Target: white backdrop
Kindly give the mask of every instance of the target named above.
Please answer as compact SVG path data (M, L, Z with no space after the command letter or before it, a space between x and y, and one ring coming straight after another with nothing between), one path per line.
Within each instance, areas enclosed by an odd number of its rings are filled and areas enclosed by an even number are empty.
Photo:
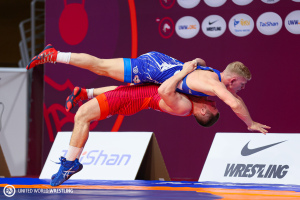
M11 68L0 68L0 136L0 144L3 150L4 155L6 159L10 172L12 176L24 176L26 173L27 143L27 85L27 69Z

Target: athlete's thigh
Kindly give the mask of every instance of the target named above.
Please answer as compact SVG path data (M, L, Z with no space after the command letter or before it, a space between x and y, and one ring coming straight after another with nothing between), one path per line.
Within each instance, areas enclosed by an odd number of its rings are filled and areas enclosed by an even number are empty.
M85 114L85 119L86 117L88 121L98 120L99 119L101 114L100 113L100 108L98 102L96 98L94 98L84 104L80 108Z
M102 74L109 77L110 77L119 81L124 82L124 62L123 58L116 58L112 59L101 59L99 65L101 68L106 74Z

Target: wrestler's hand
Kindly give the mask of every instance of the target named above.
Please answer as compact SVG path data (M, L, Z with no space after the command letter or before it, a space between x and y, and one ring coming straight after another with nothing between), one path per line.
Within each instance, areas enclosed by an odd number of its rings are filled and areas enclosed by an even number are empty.
M206 62L202 59L200 58L196 58L194 59L197 63L197 65L206 66Z
M258 131L264 134L265 134L269 131L265 130L268 129L272 128L266 125L261 124L257 122L253 122L251 126L249 127L248 128L249 131Z
M197 68L197 64L196 60L192 60L194 61L191 61L184 63L183 68L182 70L188 74L195 70Z

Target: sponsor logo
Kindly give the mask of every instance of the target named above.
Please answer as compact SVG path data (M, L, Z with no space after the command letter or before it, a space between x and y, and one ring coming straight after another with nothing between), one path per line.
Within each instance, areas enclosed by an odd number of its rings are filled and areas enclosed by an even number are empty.
M222 31L222 27L207 27L206 30L209 31Z
M251 177L260 178L276 178L280 179L282 178L288 173L289 165L272 165L274 164L269 165L263 164L242 164L228 163L225 170L224 177L242 177L253 178ZM251 149L249 149L248 145L250 141L245 145L241 151L241 155L244 156L248 156L254 154L272 147L279 144L288 141L286 140L279 142L259 147Z
M230 19L229 24L229 29L233 35L237 36L242 37L249 35L253 30L254 28L254 24L253 20L249 15L245 14L237 14Z
M214 38L217 37L221 36L225 31L226 29L226 23L224 19L220 16L216 15L211 15L207 17L203 20L201 27L203 32L206 36Z
M300 21L298 20L288 20L288 25L299 25L300 23Z
M236 4L242 6L250 4L253 0L231 0Z
M278 22L272 22L268 21L266 22L259 22L259 26L262 27L276 26L280 25L279 24Z
M196 29L196 27L197 29L196 24L192 25L179 25L178 28L179 30L192 29Z
M120 166L125 166L129 163L131 159L131 155L129 154L110 154L103 151L105 150L89 150L91 151L87 151L83 152L80 158L79 162L83 164L84 165L104 165L111 166L109 165ZM67 153L67 150L63 150L64 156L65 157Z
M170 38L173 34L175 29L174 27L174 23L172 19L168 17L166 17L161 20L156 20L159 21L160 21L159 26L159 32L162 37L166 39Z
M208 25L211 25L218 21L217 19L216 21L211 22L207 22L210 24Z
M189 16L185 16L185 17L180 18L177 22L175 26L176 33L182 38L187 39L193 38L194 37L198 34L200 27L200 25L197 19L193 17Z
M227 0L204 0L204 1L208 6L213 7L218 7L223 5L226 1Z
M175 2L175 0L160 0L160 3L163 8L168 9L172 8Z
M235 28L237 24L238 25L240 21L237 21L235 18L234 20L234 26Z
M138 67L137 66L133 68L133 73L136 74L139 72Z
M250 26L251 22L250 20L246 20L242 19L238 20L234 19L234 27L235 27L240 24L242 26Z
M268 166L264 164L232 164L228 163L225 170L224 177L242 177L253 178L251 177L260 178L276 178L281 179L285 177L288 172L289 166L287 165L268 165Z
M284 142L287 140L276 143L260 147L255 148L253 149L249 149L248 147L248 143L249 145L250 141L244 146L241 152L241 155L244 156L248 156L264 150L279 144Z
M141 82L138 75L135 75L134 79L133 80L134 84L135 82L136 84Z
M76 172L74 171L70 171L74 168L72 166L69 170L65 171L62 172L64 178L68 178L71 176L69 175L73 175L71 174Z
M182 7L188 9L190 9L196 7L200 2L200 0L177 0L178 4Z
M257 28L262 34L267 35L273 35L279 32L282 26L282 21L281 17L277 14L273 12L266 12L259 16L256 23Z
M288 31L293 34L300 34L300 10L295 10L297 11L294 11L288 14L286 18L285 19L285 26Z
M3 192L6 197L10 197L14 196L16 191L14 186L12 185L7 185L3 188Z
M269 4L273 4L279 2L281 0L262 0L263 2Z

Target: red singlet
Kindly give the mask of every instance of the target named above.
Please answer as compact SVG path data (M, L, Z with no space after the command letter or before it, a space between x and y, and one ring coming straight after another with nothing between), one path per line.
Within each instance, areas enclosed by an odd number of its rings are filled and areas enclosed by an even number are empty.
M101 115L100 120L104 119L116 114L127 115L132 115L144 109L148 109L153 108L151 109L162 111L159 107L159 102L161 98L158 93L158 89L159 85L147 84L139 84L141 85L125 86L119 86L114 90L103 93L96 97L98 101L100 108Z

